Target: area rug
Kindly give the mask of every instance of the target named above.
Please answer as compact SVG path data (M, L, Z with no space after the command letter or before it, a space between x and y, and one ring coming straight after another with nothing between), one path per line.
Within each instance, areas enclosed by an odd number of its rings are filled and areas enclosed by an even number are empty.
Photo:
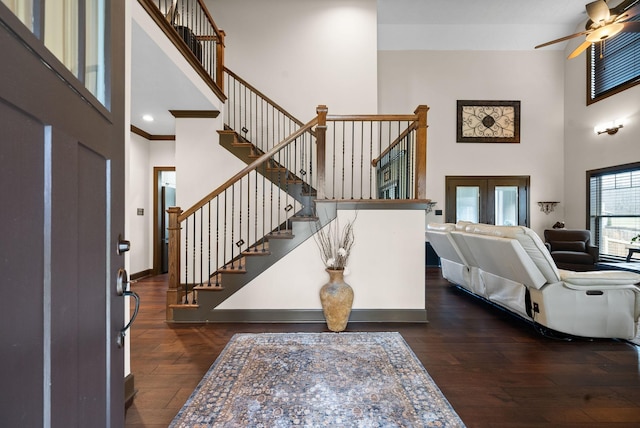
M386 333L299 333L237 334L230 341L172 422L171 427L367 427L464 427L463 423L400 334Z

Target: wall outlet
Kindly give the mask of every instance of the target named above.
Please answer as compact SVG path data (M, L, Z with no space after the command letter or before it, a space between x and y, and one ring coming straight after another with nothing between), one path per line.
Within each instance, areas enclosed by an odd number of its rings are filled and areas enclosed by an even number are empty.
M138 208L137 211L137 215L142 216L144 215L144 208Z
M436 211L435 209L435 215L440 216L444 213L442 211L441 209L437 209Z

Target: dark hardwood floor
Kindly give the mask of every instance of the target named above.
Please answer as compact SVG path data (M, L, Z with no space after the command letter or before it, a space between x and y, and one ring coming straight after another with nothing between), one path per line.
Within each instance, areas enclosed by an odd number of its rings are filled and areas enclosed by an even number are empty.
M532 326L449 285L441 276L438 268L426 268L426 292L429 324L350 323L347 331L397 331L401 333L454 408L468 427L640 427L640 348L623 341L609 340L584 340L564 341L541 336ZM138 392L126 416L126 427L166 427L232 336L240 332L327 332L325 324L214 324L178 325L164 323L166 279L162 276L141 280L131 286L142 298L140 313L131 330L131 364Z

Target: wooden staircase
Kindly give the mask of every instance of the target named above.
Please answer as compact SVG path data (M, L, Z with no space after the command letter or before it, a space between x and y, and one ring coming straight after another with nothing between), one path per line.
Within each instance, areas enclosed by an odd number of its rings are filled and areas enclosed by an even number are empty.
M337 213L335 201L316 201L323 207L318 210L318 217L310 216L295 216L290 219L290 226L287 231L275 231L265 236L263 241L246 250L235 260L219 269L211 278L211 284L194 287L197 299L193 302L193 292L186 297L187 301L194 303L169 305L173 312L173 322L195 322L220 321L213 310L223 302L305 241L313 236L317 227L323 227L337 217Z
M275 263L313 235L318 227L323 227L336 217L336 208L323 207L321 218L315 215L315 204L316 190L305 182L301 177L275 161L271 161L257 169L258 173L282 190L286 192L300 204L301 208L285 223L269 233L258 242L244 251L233 260L217 269L206 284L193 287L192 291L186 295L184 303L169 305L173 313L173 322L215 321L215 314L211 311ZM226 129L218 132L220 136L220 145L248 165L264 154L260 149L233 130Z
M313 201L317 195L317 191L303 180L299 175L306 174L306 171L300 171L296 172L288 170L286 167L274 161L270 161L267 165L260 167L257 171L268 180L290 195L302 205L302 209L295 213L295 217L313 217ZM229 129L218 131L220 138L220 145L248 165L255 160L264 154L264 152L233 130Z

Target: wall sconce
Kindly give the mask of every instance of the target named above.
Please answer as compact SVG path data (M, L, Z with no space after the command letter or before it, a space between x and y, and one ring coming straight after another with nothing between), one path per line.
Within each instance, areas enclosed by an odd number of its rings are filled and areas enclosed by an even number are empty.
M545 201L541 202L537 202L540 207L540 211L541 211L548 215L549 213L553 212L555 207L559 202L551 201Z
M594 127L594 132L598 135L605 133L609 135L615 135L621 127L622 129L624 124L622 118L617 120L599 124Z

